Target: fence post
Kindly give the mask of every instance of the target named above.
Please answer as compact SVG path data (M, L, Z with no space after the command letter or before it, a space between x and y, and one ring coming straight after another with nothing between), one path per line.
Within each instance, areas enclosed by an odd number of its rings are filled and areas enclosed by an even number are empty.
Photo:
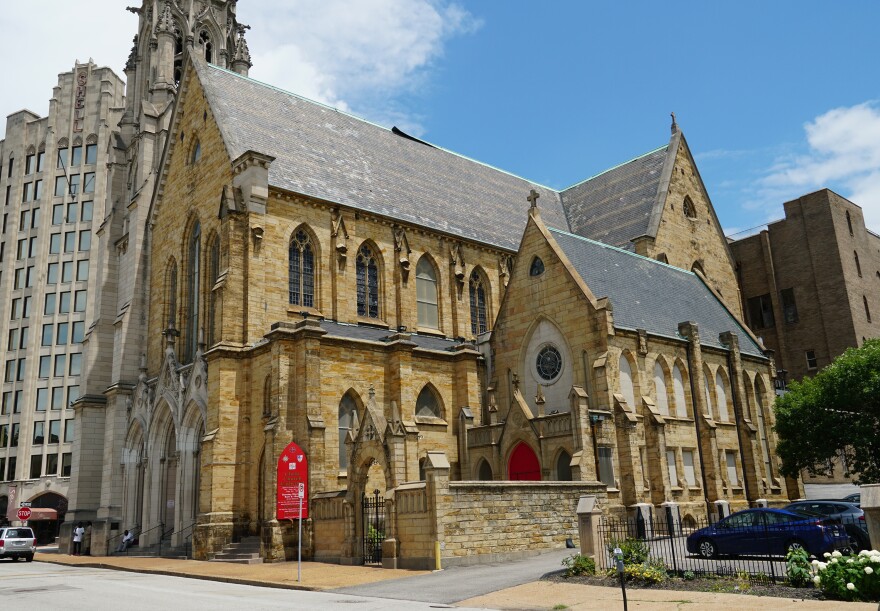
M601 512L598 506L598 498L593 495L585 495L580 497L577 508L580 545L580 551L581 555L593 558L598 569L609 569L609 562L603 546L600 530Z
M673 569L676 574L678 573L676 550L675 551L676 544L675 540L676 532L676 528L672 504L665 504L666 520L673 563ZM677 506L675 508L677 511Z

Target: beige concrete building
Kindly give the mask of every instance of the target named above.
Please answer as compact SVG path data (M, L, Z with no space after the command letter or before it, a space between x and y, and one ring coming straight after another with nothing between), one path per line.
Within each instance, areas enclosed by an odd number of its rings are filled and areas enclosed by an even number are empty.
M81 396L84 370L84 346L97 301L95 280L104 262L93 247L105 210L108 192L107 167L115 137L112 130L122 113L124 83L112 70L89 63L76 63L71 71L60 74L45 118L24 109L7 117L4 140L0 140L0 157L3 163L0 186L4 199L0 253L0 300L6 304L0 326L4 370L0 424L0 515L12 521L22 501L34 507L32 523L40 540L53 540L67 509L75 432L73 403Z
M813 375L850 347L860 346L865 340L880 335L880 302L877 298L877 286L880 281L880 237L866 229L861 208L827 188L784 203L785 218L770 224L759 234L735 241L730 244L735 259L742 292L743 306L750 327L774 353L777 366L786 372L788 381ZM804 475L811 497L838 497L856 490L838 486L850 481L845 463L835 461L828 465L827 474L815 476ZM815 489L814 485L836 485Z

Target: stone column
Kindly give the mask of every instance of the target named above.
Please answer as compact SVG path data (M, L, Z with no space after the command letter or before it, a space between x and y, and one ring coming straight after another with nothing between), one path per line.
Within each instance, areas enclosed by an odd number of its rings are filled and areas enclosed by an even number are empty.
M577 508L580 549L581 555L593 558L599 571L610 567L609 557L603 548L599 528L602 514L598 506L598 497L591 495L585 495L580 497Z
M449 479L450 465L444 452L429 451L425 460L426 491L428 504L428 511L433 521L432 533L436 548L441 557L445 546L445 532L444 521L450 512ZM440 557L434 560L440 565Z

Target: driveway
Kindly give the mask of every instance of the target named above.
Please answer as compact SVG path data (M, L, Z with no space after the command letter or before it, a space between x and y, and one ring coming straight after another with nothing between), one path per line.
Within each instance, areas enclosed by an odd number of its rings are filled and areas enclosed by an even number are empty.
M562 559L577 553L577 549L559 549L521 560L451 568L427 574L333 590L333 592L361 596L451 604L467 599L538 580L544 574L562 569Z

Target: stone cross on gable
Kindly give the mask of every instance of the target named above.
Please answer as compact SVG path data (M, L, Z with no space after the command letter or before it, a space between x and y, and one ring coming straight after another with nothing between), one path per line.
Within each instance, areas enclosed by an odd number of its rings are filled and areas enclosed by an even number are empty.
M532 208L536 208L537 199L541 196L533 189L531 189L529 195L526 199L530 202Z

